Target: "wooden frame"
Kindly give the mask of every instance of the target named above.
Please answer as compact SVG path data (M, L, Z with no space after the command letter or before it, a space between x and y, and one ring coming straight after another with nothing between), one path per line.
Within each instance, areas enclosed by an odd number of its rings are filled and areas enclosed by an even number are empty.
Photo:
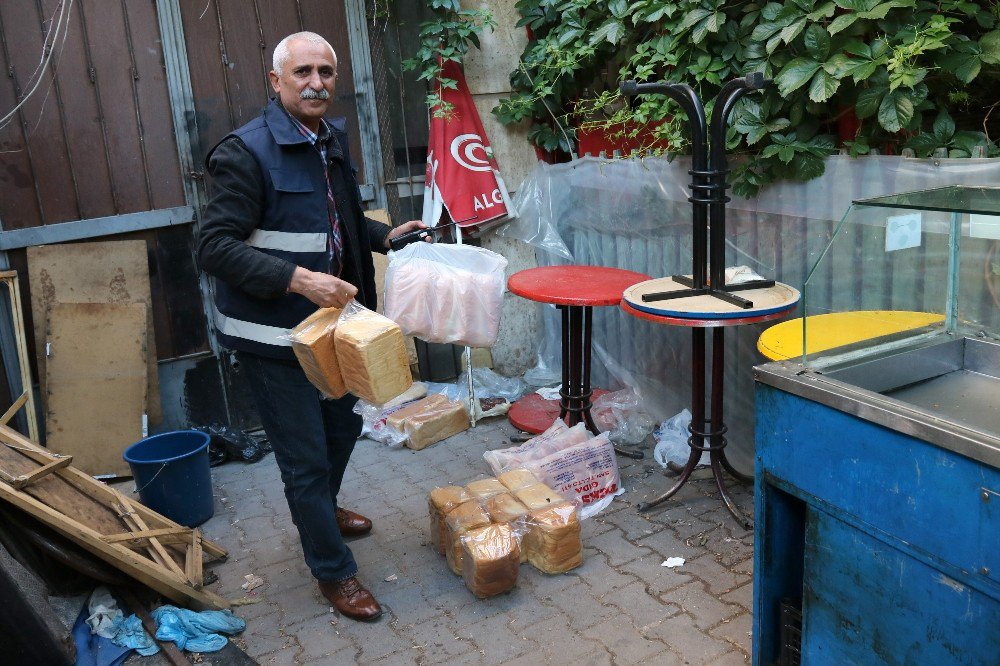
M203 556L224 560L228 554L223 548L203 538L200 530L181 526L73 467L71 457L53 454L6 425L17 409L9 409L0 422L0 498L33 516L100 558L176 603L200 609L220 609L229 607L230 603L220 596L203 589ZM93 520L76 520L51 504L71 506L79 516L93 515ZM21 397L14 405L28 402ZM115 520L119 525L110 529Z
M40 441L40 437L31 378L23 315L20 297L19 283L17 270L0 271L0 281L8 290L11 307L12 322L15 335L17 353L23 394L20 400L26 400L27 410L28 436L34 441ZM4 416L3 423L8 421L24 402L15 402Z

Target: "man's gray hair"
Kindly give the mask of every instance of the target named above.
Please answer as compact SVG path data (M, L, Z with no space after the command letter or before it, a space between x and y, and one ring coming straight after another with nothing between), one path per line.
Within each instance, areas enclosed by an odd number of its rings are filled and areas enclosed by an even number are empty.
M313 32L305 31L289 35L282 39L275 48L272 60L272 68L279 76L283 75L283 69L285 64L290 56L289 47L289 42L298 40L316 44L324 45L331 51L335 65L337 62L337 55L333 48L327 40L320 35Z

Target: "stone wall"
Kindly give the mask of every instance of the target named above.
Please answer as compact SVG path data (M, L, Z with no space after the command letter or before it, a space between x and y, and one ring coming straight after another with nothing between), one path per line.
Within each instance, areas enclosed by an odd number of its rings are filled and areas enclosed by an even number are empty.
M527 138L528 122L514 128L503 125L491 113L498 100L510 92L509 75L516 67L527 40L525 29L516 26L519 16L515 7L515 0L462 0L465 8L488 8L498 23L495 30L481 35L481 50L472 48L464 63L466 79L507 187L513 193L535 166L537 160L533 147ZM504 299L500 335L492 350L494 369L503 375L517 375L534 366L540 327L538 305L508 293ZM488 234L482 241L483 246L504 255L509 261L508 274L537 265L534 250L525 244Z

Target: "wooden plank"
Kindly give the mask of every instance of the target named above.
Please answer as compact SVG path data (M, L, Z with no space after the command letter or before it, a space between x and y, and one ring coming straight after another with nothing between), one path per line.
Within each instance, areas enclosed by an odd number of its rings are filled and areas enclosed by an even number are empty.
M188 545L185 572L188 582L196 589L201 589L204 581L203 576L203 561L202 540L201 531L197 529L192 532L191 541Z
M136 112L140 120L141 140L145 153L145 164L150 192L150 208L155 209L175 207L185 204L180 165L176 145L159 30L154 2L122 2L129 31L129 39L136 69L134 81Z
M93 475L130 475L130 470L121 455L126 447L142 438L142 417L145 402L146 378L145 345L147 304L55 303L49 311L49 323L45 344L49 351L46 365L47 385L46 428L48 449L76 456L78 468Z
M21 489L36 482L47 475L71 465L73 459L72 456L67 456L61 459L56 460L40 467L32 473L15 478L10 482L13 487L17 489Z
M90 81L89 60L84 40L85 34L79 2L70 6L72 13L70 26L65 41L61 45L57 63L58 73L55 84L59 92L63 106L69 111L63 114L66 131L71 140L69 148L74 158L73 175L77 183L77 196L80 219L103 217L117 213L113 194L109 162L102 127L100 110L95 87ZM42 0L43 11L50 15L61 0Z
M4 285L8 288L11 310L11 317L21 381L22 389L26 395L27 410L26 415L29 438L39 439L38 417L35 402L28 350L27 332L24 320L24 313L20 293L20 286L17 271L6 271L1 274Z
M149 545L147 550L154 561L171 571L178 574L184 573L172 556L166 550L156 537L149 537ZM120 499L121 516L130 527L139 531L148 531L148 525L134 512L133 503L121 494Z
M272 92L262 65L261 33L255 10L256 3L250 4L237 0L218 0L214 3L218 11L219 20L222 26L224 51L229 66L225 70L228 81L229 102L235 126L240 126L257 117L268 101L268 97Z
M37 364L43 411L48 409L45 361L45 323L48 311L54 303L145 303L148 318L146 327L147 407L150 422L155 425L162 419L153 324L148 260L146 242L139 240L63 244L28 248L27 252Z
M102 122L111 158L110 168L113 186L117 192L119 213L151 210L143 164L139 122L132 89L133 74L123 38L125 22L121 3L96 0L80 0L78 4L86 25L96 87L102 101Z
M215 14L215 7L198 6L194 3L179 3L189 62L192 90L195 101L199 134L197 143L192 147L196 164L201 165L209 149L236 126L232 121L227 103L225 76L225 66L220 57L220 29Z
M181 527L176 528L166 528L122 533L103 536L103 540L108 543L124 543L133 547L139 542L148 541L149 538L153 537L157 538L164 543L172 537L176 537L183 540L186 544L190 540L191 528Z
M15 490L0 482L0 498L7 501L38 519L97 556L173 601L186 605L190 604L197 609L222 609L231 606L227 600L209 591L192 589L183 578L156 565L147 559L118 544L104 543L99 532L67 517L24 492Z
M75 467L71 466L30 489L30 493L57 508L53 502L60 502L71 510L75 505L82 502L86 504L86 510L79 514L80 521L93 527L104 534L118 534L123 525L118 516L107 507L120 502L120 492L80 471ZM0 448L0 459L5 469L31 469L31 461L46 462L51 459L51 453L8 426L0 425L0 440L9 446ZM141 504L134 504L133 508L153 529L170 528L182 528L178 524ZM212 542L204 540L202 545L211 556L222 559L229 555L225 550ZM81 496L79 502L67 501L77 495Z
M30 394L30 389L23 392L20 396L3 415L0 419L0 423L5 425L10 422L11 419L26 403Z
M57 100L46 94L53 82L52 68L45 68L39 75L41 79L37 92L26 101L20 112L25 127L34 171L34 180L31 191L26 187L14 190L18 203L28 204L36 188L43 207L43 217L38 223L45 224L79 219L68 150ZM36 68L43 49L44 30L40 28L42 20L39 14L36 0L5 0L2 4L4 37L10 62L5 64L5 74L13 78L22 95L28 92L29 79ZM16 116L11 124L22 122ZM5 191L4 198L11 195Z

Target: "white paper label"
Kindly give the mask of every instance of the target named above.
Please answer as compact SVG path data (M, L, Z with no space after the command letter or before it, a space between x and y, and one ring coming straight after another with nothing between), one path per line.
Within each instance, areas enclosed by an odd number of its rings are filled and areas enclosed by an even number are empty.
M148 437L148 416L146 413L142 413L141 426L142 437L144 438Z
M1000 216L980 214L970 214L970 236L978 238L1000 240Z
M888 217L886 225L885 251L888 252L921 246L922 230L922 217L920 213L910 213L902 215Z

